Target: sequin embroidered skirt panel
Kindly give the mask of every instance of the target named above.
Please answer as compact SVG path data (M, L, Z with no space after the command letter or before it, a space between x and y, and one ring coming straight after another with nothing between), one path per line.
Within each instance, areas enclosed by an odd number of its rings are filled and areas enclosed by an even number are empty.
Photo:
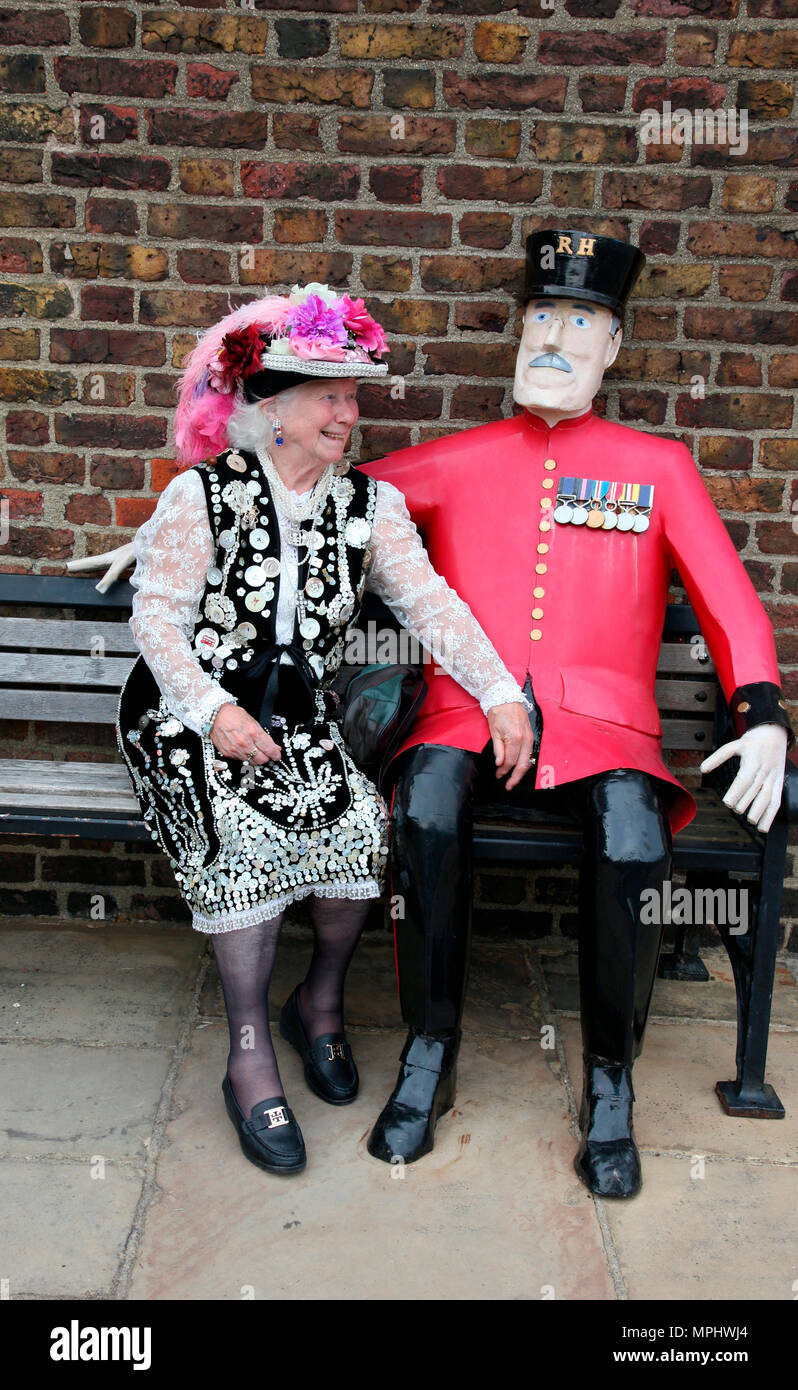
M289 904L311 894L330 897L371 898L380 896L387 851L387 810L374 785L355 767L334 721L317 720L287 728L281 738L282 759L256 768L221 756L208 739L192 732L172 715L141 657L128 678L120 703L119 744L147 825L167 855L196 930L211 933L242 928L275 915Z

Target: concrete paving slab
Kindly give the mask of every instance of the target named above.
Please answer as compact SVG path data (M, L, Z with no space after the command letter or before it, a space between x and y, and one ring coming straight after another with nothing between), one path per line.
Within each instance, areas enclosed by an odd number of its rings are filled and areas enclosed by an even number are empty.
M665 1155L645 1160L644 1188L635 1199L603 1204L624 1273L630 1300L676 1300L681 1308L673 1321L701 1324L701 1313L686 1306L700 1300L794 1300L798 1268L798 1212L795 1199L798 1176L796 1169L766 1165L745 1165L714 1158L706 1160L703 1178L691 1176L691 1165L685 1160Z
M435 1150L403 1174L371 1158L364 1147L368 1133L393 1084L403 1035L401 1031L352 1032L352 1042L361 1070L362 1090L355 1104L344 1108L327 1107L305 1088L298 1056L277 1039L283 1080L306 1139L310 1160L303 1174L282 1178L260 1172L244 1159L222 1103L220 1088L227 1048L226 1030L211 1022L196 1029L178 1081L175 1111L156 1170L163 1198L150 1208L129 1296L147 1299L241 1299L252 1289L255 1299L540 1299L543 1285L551 1285L557 1298L611 1299L614 1295L592 1202L571 1171L572 1146L560 1083L538 1047L502 1038L472 1038L463 1048L456 1110L440 1122Z
M67 1155L86 1158L100 1153L107 1159L144 1159L172 1054L167 1049L81 1047L69 1044L0 1043L3 1080L0 1090L0 1156L34 1157Z
M701 957L712 977L706 982L687 982L656 979L652 1001L652 1017L689 1017L736 1021L736 996L729 959L724 948L701 951ZM552 1002L558 1010L570 1012L578 1011L579 1003L576 953L541 953L541 964ZM784 961L778 961L776 968L772 1013L772 1023L798 1028L798 986L791 970Z
M798 1038L791 1034L773 1034L770 1039L767 1076L788 1112L782 1121L731 1118L723 1110L714 1091L715 1081L731 1079L735 1074L734 1057L735 1031L710 1024L691 1023L681 1027L651 1022L647 1030L643 1052L634 1067L635 1107L635 1132L638 1145L658 1151L673 1149L690 1154L710 1153L729 1158L751 1157L776 1163L792 1161L798 1163ZM560 1020L567 1062L577 1101L581 1098L582 1070L581 1036L578 1021ZM798 1175L796 1171L796 1192L798 1196Z
M104 1177L93 1177L90 1163L56 1162L20 1162L9 1160L3 1163L0 1223L3 1233L0 1275L9 1279L9 1297L72 1298L107 1297L130 1229L143 1182L143 1167L106 1164Z
M0 931L0 1038L162 1045L174 1044L184 1021L186 1004L191 995L204 942L191 928L133 929L103 927L95 932L63 930Z

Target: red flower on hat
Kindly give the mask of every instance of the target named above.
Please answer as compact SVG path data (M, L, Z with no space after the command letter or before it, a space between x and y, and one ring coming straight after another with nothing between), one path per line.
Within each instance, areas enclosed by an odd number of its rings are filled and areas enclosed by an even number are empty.
M265 345L260 328L253 323L240 329L227 333L222 340L222 345L215 361L210 364L209 373L212 384L216 390L225 394L232 392L237 382L263 369L261 358Z

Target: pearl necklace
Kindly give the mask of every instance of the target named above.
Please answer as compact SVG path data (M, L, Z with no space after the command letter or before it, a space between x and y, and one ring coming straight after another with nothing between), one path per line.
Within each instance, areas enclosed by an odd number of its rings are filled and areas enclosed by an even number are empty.
M257 455L271 487L275 507L287 523L286 538L292 546L310 548L309 541L316 531L333 476L333 465L328 465L311 490L306 502L298 503L292 498L268 452L264 451ZM310 522L309 529L302 529L301 522Z

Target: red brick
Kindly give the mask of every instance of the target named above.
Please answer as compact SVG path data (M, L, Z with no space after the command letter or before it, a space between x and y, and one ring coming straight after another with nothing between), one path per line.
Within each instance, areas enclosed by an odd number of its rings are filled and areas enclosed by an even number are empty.
M490 291L500 289L512 295L521 288L524 263L522 258L456 255L422 256L420 260L420 279L425 290L457 293Z
M424 374L449 374L484 377L513 377L518 346L514 343L495 342L485 343L444 341L423 343L423 352L425 356Z
M163 98L174 93L178 69L177 63L149 58L136 60L129 59L56 56L55 61L55 73L58 84L64 91L104 94L120 97Z
M627 79L623 76L592 73L578 79L578 94L584 112L605 112L615 114L623 109L625 103L626 83Z
M436 183L443 197L451 199L461 199L528 204L536 200L542 190L542 171L522 168L511 168L500 166L489 167L473 164L467 165L454 164L443 166L436 175Z
M261 241L263 224L262 208L251 208L230 204L224 206L158 203L150 205L148 217L148 231L151 237L226 242L249 245Z
M259 111L231 112L227 111L155 108L148 113L150 142L154 145L197 146L204 148L262 149L266 142L268 130L268 115Z
M86 445L103 448L136 449L160 448L166 441L166 421L156 417L123 418L98 412L90 414L54 415L55 435L58 442L77 446Z
M566 76L545 74L523 75L500 72L467 77L460 71L444 71L444 99L449 107L477 110L492 108L527 111L560 112L564 108L567 80ZM579 47L569 38L573 52Z
M13 475L22 482L31 482L51 484L83 483L85 475L85 459L76 453L23 451L11 449L8 454L10 470Z
M80 363L140 365L162 365L165 360L165 341L162 333L134 330L119 330L83 327L78 329L64 328L51 330L51 361L61 363Z
M44 47L67 44L69 40L69 25L67 17L64 13L46 9L19 8L0 11L0 43L5 46L23 45L30 46L32 38L37 47Z
M75 226L75 202L73 198L60 195L7 192L0 194L0 226L36 227L41 229L53 227L60 229Z
M706 207L709 203L712 191L712 182L710 176L692 176L630 172L606 173L603 180L603 203L606 208L623 208L658 209L680 211L690 207Z
M88 188L101 187L116 189L141 189L151 191L162 191L168 187L171 175L171 166L166 159L137 156L103 155L95 153L68 154L54 151L52 159L52 177L54 182Z
M135 498L120 498L116 498L116 524L121 527L139 527L151 516L156 503L151 499Z
M262 67L254 65L251 70L252 96L254 100L274 103L299 102L325 103L364 108L369 108L375 72L370 69L291 66L275 67Z
M685 311L684 330L687 338L768 344L783 344L792 345L798 342L798 315L787 312L775 312L767 310L737 310L732 317L727 310L693 306L688 306Z
M109 525L111 521L111 508L109 500L99 494L73 494L67 501L64 510L65 520L77 525Z
M17 275L21 274L40 273L43 267L41 244L25 239L4 237L0 241L0 271L6 274Z
M538 51L538 62L567 66L600 66L623 67L631 64L649 66L661 65L665 57L665 30L639 29L635 32L608 32L603 30L579 31L577 42L573 33L554 33L546 31L541 33Z
M45 444L50 440L50 424L48 416L35 411L9 411L6 417L6 438L9 443L32 445Z
M287 112L274 112L272 119L272 130L274 142L277 147L297 151L320 150L322 146L319 131L319 117L292 111Z
M84 287L81 291L81 312L84 320L124 323L132 323L134 316L134 293L132 289L116 286L102 286L94 285Z
M135 16L132 12L115 5L94 6L83 4L81 8L79 18L79 32L82 43L88 47L111 48L118 49L132 46L135 40Z
M456 128L453 119L415 116L404 119L401 138L392 133L400 129L393 124L394 118L379 115L359 116L352 115L340 118L338 130L338 148L342 151L392 157L452 153L456 146Z
M254 198L277 198L285 200L301 197L310 197L321 200L349 200L356 197L360 186L360 171L356 164L335 163L279 164L271 162L259 162L244 160L241 166L241 181L244 195Z
M200 284L221 283L231 283L230 253L212 249L187 249L178 252L177 263L179 277L188 283Z
M736 436L703 436L699 442L698 460L702 468L724 470L748 470L752 467L753 453L753 444L750 438Z
M187 68L187 92L189 97L205 100L226 100L233 85L239 81L239 75L234 71L220 69L208 63L188 63Z
M144 487L145 471L144 459L138 458L126 458L113 453L93 455L90 465L90 481L92 486L105 490L126 489L138 489Z
M112 235L131 235L136 233L139 227L137 210L134 203L120 199L89 198L86 203L85 218L86 231L90 233Z
M86 144L116 144L138 139L138 113L136 107L117 107L93 104L80 106L80 135Z
M770 394L749 394L712 392L703 399L695 400L688 396L677 397L675 415L677 425L685 427L697 427L708 426L746 430L774 428L788 428L792 419L792 402L789 397Z
M434 214L423 212L389 212L379 209L338 210L335 215L336 236L341 244L362 245L411 246L448 246L451 242L452 219L450 214Z
M161 493L170 481L181 471L177 462L170 458L155 457L151 461L151 488L154 493Z
M473 211L462 214L459 223L459 237L463 244L486 249L502 249L509 244L512 237L512 218L509 214L501 212L483 212Z
M46 91L46 76L43 56L39 54L21 53L0 56L0 90L16 94L27 94L42 93Z
M423 182L423 167L418 165L390 165L386 166L372 166L369 170L369 189L380 202L407 204L416 204L421 202Z

